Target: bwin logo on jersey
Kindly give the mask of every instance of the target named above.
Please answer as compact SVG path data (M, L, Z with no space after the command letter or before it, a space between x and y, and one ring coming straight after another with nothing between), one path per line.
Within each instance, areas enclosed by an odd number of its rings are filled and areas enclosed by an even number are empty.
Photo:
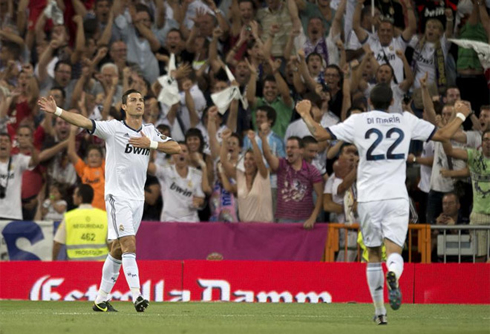
M148 148L142 148L134 147L129 144L127 144L125 149L125 153L129 154L131 153L135 154L139 154L148 156L150 153L150 149Z

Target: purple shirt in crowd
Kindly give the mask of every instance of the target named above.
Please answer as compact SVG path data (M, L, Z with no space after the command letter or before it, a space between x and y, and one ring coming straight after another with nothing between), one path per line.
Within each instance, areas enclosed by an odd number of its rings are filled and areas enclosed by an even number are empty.
M313 186L315 183L322 182L322 177L319 171L312 165L303 160L301 169L297 171L290 166L285 158L280 158L279 167L276 172L277 176L277 207L275 217L279 219L305 220L309 218L314 209L313 194L314 189Z

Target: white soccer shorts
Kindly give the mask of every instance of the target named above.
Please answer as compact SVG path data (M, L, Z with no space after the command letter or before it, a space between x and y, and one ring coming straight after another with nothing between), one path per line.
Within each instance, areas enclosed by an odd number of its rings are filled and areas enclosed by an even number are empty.
M409 215L409 203L407 199L392 199L388 200L384 200L358 203L358 211L361 223L361 230L364 244L368 247L378 247L382 245L385 238L390 240L401 247L403 247L408 229Z
M108 240L114 240L126 236L134 235L135 236L139 228L143 214L144 204L144 200L136 200L118 197L111 195L106 195L106 208L108 216Z

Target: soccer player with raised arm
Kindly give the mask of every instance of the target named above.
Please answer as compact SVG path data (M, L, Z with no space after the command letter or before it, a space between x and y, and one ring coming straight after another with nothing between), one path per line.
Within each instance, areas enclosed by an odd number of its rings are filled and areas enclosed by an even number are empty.
M381 263L381 247L383 243L386 247L388 271L386 275L390 305L393 310L397 310L401 305L402 298L398 283L403 271L403 260L401 254L408 227L409 215L409 206L408 195L405 184L406 174L406 160L411 140L426 140L443 141L450 138L459 128L471 111L468 102L458 101L455 105L457 117L445 127L440 129L408 112L398 113L387 113L388 109L393 102L392 88L385 84L379 84L371 91L369 103L374 109L373 111L352 115L342 123L326 128L315 122L310 115L311 102L307 100L300 101L296 108L315 138L319 141L337 139L352 143L357 147L360 159L357 178L358 200L358 210L364 244L368 247L369 260L366 273L368 284L375 308L375 315L374 319L377 324L387 324L386 310L383 301L384 278Z
M141 295L139 273L136 261L136 241L135 236L138 230L143 213L144 201L144 188L150 156L150 150L156 150L170 154L180 153L180 145L171 139L160 134L153 124L142 124L142 119L144 112L144 99L138 91L132 89L125 92L122 98L122 108L125 113L124 120L98 121L91 120L79 114L68 112L58 107L53 97L39 99L38 104L45 112L53 114L72 124L86 129L91 134L104 139L106 143L105 196L108 219L108 239L113 241L110 253L104 263L100 288L93 306L93 311L108 312L117 312L109 302L109 295L118 277L121 264L131 292L134 305L137 312L144 312L150 303Z

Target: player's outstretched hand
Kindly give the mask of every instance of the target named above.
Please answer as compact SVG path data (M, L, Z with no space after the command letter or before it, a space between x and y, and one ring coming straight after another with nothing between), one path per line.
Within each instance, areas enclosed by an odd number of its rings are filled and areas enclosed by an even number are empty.
M455 102L455 110L457 114L458 112L463 113L467 118L471 113L472 109L471 107L471 103L467 101L461 100Z
M296 106L296 110L301 117L303 118L307 115L308 115L311 109L311 102L308 100L301 100Z
M142 132L144 131L140 131L141 137L131 137L129 140L129 145L130 143L133 147L144 148L150 148L150 139Z
M41 109L48 113L54 114L57 108L57 106L53 96L49 96L49 98L42 97L38 100L38 104Z

